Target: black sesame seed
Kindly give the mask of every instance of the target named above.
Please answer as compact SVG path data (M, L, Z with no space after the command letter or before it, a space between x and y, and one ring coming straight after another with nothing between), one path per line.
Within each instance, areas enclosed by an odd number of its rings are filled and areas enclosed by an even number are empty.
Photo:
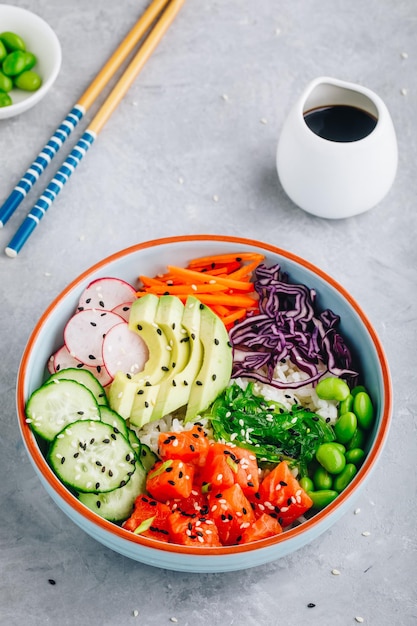
M100 484L98 481L95 485L95 488L98 489L99 489L100 485Z
M65 459L64 455L61 459L61 464L64 464L65 463Z
M168 480L168 483L172 485L173 486L175 486L175 481L173 480Z
M213 374L212 376L212 380L215 381L217 377L216 374Z
M158 335L162 335L162 330L159 328L157 328L157 331L156 331Z
M88 355L88 357L90 360L94 360L97 358L93 355Z
M101 503L98 499L98 501L96 501L96 505L98 509L99 508L101 507Z
M90 325L94 327L98 326L96 325L98 324L94 322L90 322Z
M162 371L167 372L169 371L169 368L166 366L162 366L161 369Z
M216 337L214 340L214 344L217 345L219 345L220 342L219 341Z
M196 384L197 386L201 386L203 385L202 381L198 380L197 379Z
M56 585L56 581L53 579L48 579L48 583L53 586Z
M137 325L137 328L140 332L143 328L142 325L138 324Z
M195 448L191 443L189 446L191 451L194 452L195 452Z
M141 395L145 392L144 391L143 389L139 389L137 393L137 395Z
M314 608L316 605L314 603L310 602L311 603L308 603L307 607L310 608Z

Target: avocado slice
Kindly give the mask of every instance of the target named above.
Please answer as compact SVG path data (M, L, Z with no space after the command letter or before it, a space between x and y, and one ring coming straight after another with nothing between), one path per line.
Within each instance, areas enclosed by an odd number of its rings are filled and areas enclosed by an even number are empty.
M129 328L140 336L144 340L148 347L149 353L149 358L143 370L133 375L131 379L142 384L146 381L152 384L158 382L164 375L169 367L170 356L168 339L164 332L156 322L156 316L159 303L159 297L153 294L148 294L133 302L129 317Z
M127 419L131 416L133 405L138 394L144 395L149 386L157 383L169 372L170 362L170 348L168 338L155 320L159 304L159 297L153 294L148 294L132 302L129 318L129 329L139 334L148 346L149 358L143 370L133 375L127 375L121 372L116 373L109 390L109 402L112 409ZM143 397L144 402L150 402L151 398L147 400Z
M189 296L185 304L183 314L181 325L182 326L180 342L188 346L189 352L188 360L184 368L173 376L166 379L159 386L159 391L152 416L152 420L157 420L187 404L191 389L192 384L201 367L203 359L203 348L200 339L200 335L201 303L194 296Z
M141 385L136 392L130 413L130 423L140 428L150 421L157 419L154 415L155 407L161 384L171 379L177 371L182 370L189 358L189 349L188 342L184 340L185 336L183 332L182 322L184 307L180 299L173 296L168 295L159 297L155 315L154 322L163 332L167 340L166 349L169 361L167 365L162 367L164 373L154 385L148 380L146 385Z
M207 306L200 304L200 337L203 347L203 360L199 371L192 384L185 418L185 422L191 421L208 408L217 397L229 384L232 370L232 350L227 330L218 316Z

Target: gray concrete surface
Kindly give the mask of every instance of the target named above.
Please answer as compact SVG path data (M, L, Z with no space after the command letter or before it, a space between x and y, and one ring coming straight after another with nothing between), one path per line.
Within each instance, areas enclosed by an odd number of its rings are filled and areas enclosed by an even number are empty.
M415 0L188 0L174 25L39 228L15 260L0 254L2 307L0 347L0 623L5 626L83 625L206 626L228 625L345 626L358 623L375 626L411 626L417 623L416 566L416 485L417 211L416 207L417 7ZM159 570L133 562L101 546L66 518L47 495L33 471L20 440L15 412L14 393L18 363L31 329L50 301L80 272L112 252L151 238L190 233L221 233L252 237L284 247L323 268L350 291L371 319L385 347L391 367L395 397L392 430L383 456L356 507L328 532L298 552L269 565L230 574L192 575ZM310 79L325 74L367 85L381 96L391 112L399 143L399 169L393 188L379 206L360 216L339 222L315 218L295 207L281 189L275 169L275 152L281 126L292 103ZM36 11L55 28L63 48L63 68L50 94L37 107L19 117L0 122L0 201L4 200L17 180L146 6L146 0L99 1L18 0L14 4ZM36 195L32 195L0 232L3 249Z

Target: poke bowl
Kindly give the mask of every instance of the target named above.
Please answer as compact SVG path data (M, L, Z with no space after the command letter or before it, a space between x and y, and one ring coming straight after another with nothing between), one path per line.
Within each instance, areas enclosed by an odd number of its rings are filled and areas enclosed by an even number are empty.
M215 235L191 235L144 242L111 255L81 274L51 303L33 329L23 354L17 378L17 409L19 425L26 451L39 479L58 507L80 528L103 545L131 559L160 568L190 572L220 572L240 570L274 561L314 541L351 508L381 456L390 426L392 403L390 372L381 342L365 313L341 285L311 263L283 249L250 239Z

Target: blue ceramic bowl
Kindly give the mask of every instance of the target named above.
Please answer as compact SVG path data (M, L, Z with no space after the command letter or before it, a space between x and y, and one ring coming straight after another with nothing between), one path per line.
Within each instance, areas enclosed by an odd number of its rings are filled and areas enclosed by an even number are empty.
M380 342L369 320L354 299L332 278L308 262L284 250L253 240L221 236L199 235L156 240L140 244L121 251L101 261L75 279L48 307L36 325L25 349L18 374L17 389L17 410L21 433L27 452L35 470L47 492L67 516L84 531L109 548L132 559L151 565L167 569L190 572L221 572L239 570L271 562L292 552L313 541L329 528L351 508L354 500L369 478L382 452L390 425L392 406L392 393L390 375L386 357ZM354 479L335 501L306 522L275 537L239 546L215 548L196 548L164 543L133 534L114 524L106 521L82 505L63 485L51 471L25 418L25 404L32 391L43 383L46 375L45 366L49 357L62 343L64 325L74 311L83 288L92 280L106 276L118 277L134 284L139 273L153 275L163 271L167 264L181 265L198 256L228 252L237 253L254 250L262 252L268 264L279 263L284 271L289 273L292 281L305 284L319 293L321 306L332 310L341 317L340 331L346 338L358 358L366 386L375 402L376 417L366 459Z

